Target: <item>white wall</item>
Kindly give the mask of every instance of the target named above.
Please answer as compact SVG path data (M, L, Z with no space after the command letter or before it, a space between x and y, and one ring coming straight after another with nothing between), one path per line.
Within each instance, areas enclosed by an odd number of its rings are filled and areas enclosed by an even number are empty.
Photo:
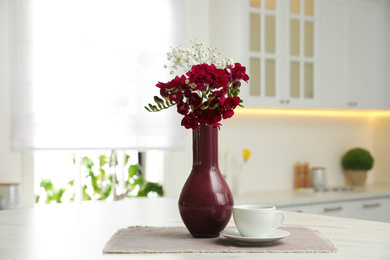
M188 40L184 46L189 45L191 39L198 39L199 42L202 42L208 45L209 43L210 27L209 29L210 19L210 9L209 0L187 0L186 3L186 37Z
M10 130L11 128L10 111L11 106L10 101L10 92L11 88L10 84L9 55L10 51L9 40L9 1L5 0L0 0L0 67L0 183L11 182L21 182L21 155L16 153L11 153L10 148Z
M232 118L222 122L222 126L219 135L219 159L221 171L229 176L229 184L233 187L231 175L238 172L242 160L241 153L244 148L250 149L252 154L241 175L243 191L282 189L289 189L294 187L294 166L296 162L309 162L311 167L320 166L326 167L329 186L341 186L346 184L341 166L341 157L349 149L355 147L362 147L370 150L376 160L377 167L370 171L368 179L368 184L380 179L382 175L387 175L381 170L386 170L382 165L387 162L387 155L380 152L390 150L390 142L383 142L383 138L390 141L390 122L389 118L376 119L369 116L360 116L342 115L338 116L318 115L295 115L261 114L256 115L241 113L237 113ZM183 152L170 152L166 154L164 184L168 196L178 196L182 185L190 172L192 163L191 134L188 130L187 149ZM382 145L378 151L374 149L374 134L380 131L384 133L375 141ZM224 153L227 146L230 147L227 166L225 170ZM374 130L374 125L381 128L379 121L386 122L386 129L380 130Z
M374 128L373 139L374 143L375 155L375 171L376 173L375 178L377 182L385 182L390 183L390 162L389 158L390 152L390 118L377 118L374 122Z

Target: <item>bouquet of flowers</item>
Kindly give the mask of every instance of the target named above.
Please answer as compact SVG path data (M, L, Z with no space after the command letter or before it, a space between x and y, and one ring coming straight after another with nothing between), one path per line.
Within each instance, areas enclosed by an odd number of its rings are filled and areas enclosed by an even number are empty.
M220 120L232 117L237 106L242 106L242 101L239 95L242 80L248 83L249 77L246 73L246 68L239 63L234 63L232 59L219 60L218 55L214 53L216 49L209 47L205 51L203 48L204 44L199 42L191 41L194 45L188 49L180 47L173 48L167 55L169 61L174 64L171 66L164 65L165 68L171 67L171 75L180 68L184 68L185 74L178 76L166 83L160 82L156 85L160 90L160 96L154 96L155 105L151 104L144 107L150 112L156 112L176 106L178 113L184 116L180 124L188 129L195 129L200 125L211 125L215 127L221 127Z

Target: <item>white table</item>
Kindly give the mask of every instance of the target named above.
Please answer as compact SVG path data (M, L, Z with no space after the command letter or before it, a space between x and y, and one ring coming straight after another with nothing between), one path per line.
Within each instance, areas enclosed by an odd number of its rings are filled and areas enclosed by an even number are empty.
M314 253L274 254L276 253L260 254L140 254L136 255L120 254L103 254L102 250L106 242L118 229L134 225L167 226L176 226L183 225L178 212L176 199L166 198L158 198L154 199L135 199L117 202L92 202L79 205L52 205L31 209L0 211L0 260L18 259L22 260L49 259L67 259L71 260L100 259L158 259L164 260L187 259L258 259L385 259L390 259L390 223L383 223L289 212L286 212L285 225L298 225L312 227L317 229L330 238L339 250L339 253Z

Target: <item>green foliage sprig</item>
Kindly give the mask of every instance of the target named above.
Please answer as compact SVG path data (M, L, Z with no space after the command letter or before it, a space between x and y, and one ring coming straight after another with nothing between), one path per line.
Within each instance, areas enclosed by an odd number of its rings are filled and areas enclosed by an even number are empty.
M111 195L113 180L113 176L107 169L111 166L115 166L119 163L115 160L114 162L110 161L110 156L101 153L97 158L98 165L95 166L94 160L86 155L82 159L82 164L85 170L85 181L88 185L83 185L83 201L92 200L106 200ZM127 192L124 197L146 197L150 192L154 192L159 196L163 196L164 193L163 188L160 184L147 181L145 177L140 172L143 170L139 164L130 165L129 162L130 156L126 154L125 163L125 169L127 169L127 177L125 184ZM45 203L49 203L54 202L59 203L64 202L62 198L64 193L72 189L66 188L56 188L50 179L42 179L40 185L45 191L47 196ZM69 187L74 185L74 180L68 182ZM40 196L36 195L36 202L39 203ZM115 180L115 185L117 185L119 181ZM71 201L74 201L74 192ZM74 155L73 156L73 164L75 162ZM92 186L92 189L87 188Z

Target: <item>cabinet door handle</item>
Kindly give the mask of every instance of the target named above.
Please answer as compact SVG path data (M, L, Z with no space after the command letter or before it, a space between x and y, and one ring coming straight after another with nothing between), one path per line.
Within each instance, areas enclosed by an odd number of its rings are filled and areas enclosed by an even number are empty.
M338 207L334 207L324 208L325 213L326 212L337 211L344 209L343 208L342 206L336 206Z
M365 203L363 204L363 208L368 208L379 207L380 205L379 201L378 203Z

